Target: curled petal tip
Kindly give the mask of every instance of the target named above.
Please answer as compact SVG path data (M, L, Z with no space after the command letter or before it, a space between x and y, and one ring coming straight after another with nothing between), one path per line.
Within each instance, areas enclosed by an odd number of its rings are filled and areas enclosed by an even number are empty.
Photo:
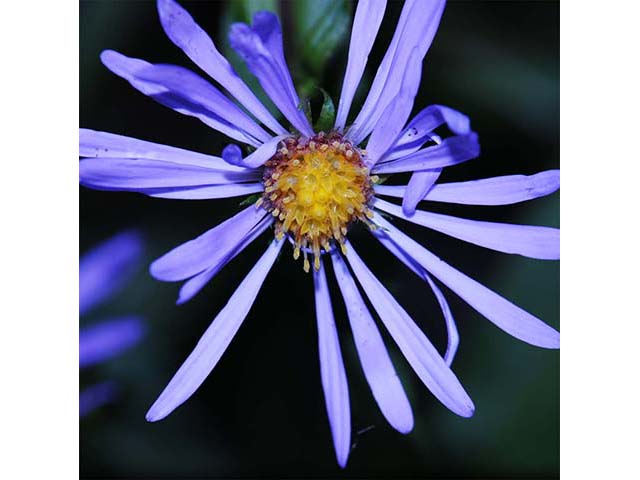
M252 20L254 27L267 22L271 23L272 22L279 24L279 20L277 15L273 12L266 10L262 10L256 12L253 16Z
M413 202L409 203L409 202L403 199L402 206L403 213L407 216L413 216L415 213L417 205L414 205Z

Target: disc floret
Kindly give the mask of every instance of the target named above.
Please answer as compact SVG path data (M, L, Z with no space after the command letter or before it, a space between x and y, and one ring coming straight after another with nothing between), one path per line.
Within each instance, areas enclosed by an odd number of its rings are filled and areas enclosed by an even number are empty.
M264 194L258 202L276 218L275 235L278 240L289 234L294 246L293 257L298 259L302 250L304 258L304 270L308 272L310 268L307 252L312 252L314 256L314 269L319 270L321 250L329 252L333 244L338 244L344 252L346 234L351 224L359 220L369 225L372 214L370 204L373 198L373 188L369 170L363 162L364 151L354 146L340 134L334 132L328 134L320 133L311 138L292 137L282 141L275 155L265 163L264 178Z

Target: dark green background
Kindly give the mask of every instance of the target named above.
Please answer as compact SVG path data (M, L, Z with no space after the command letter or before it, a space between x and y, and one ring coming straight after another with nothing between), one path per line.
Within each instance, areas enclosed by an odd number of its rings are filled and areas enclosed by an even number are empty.
M389 338L385 337L411 402L416 420L414 431L405 437L391 429L378 411L362 375L338 290L333 289L333 301L349 380L354 444L346 470L337 468L321 391L311 278L291 258L288 246L268 277L253 308L222 360L195 395L165 420L151 425L143 416L267 244L268 236L263 236L223 270L198 296L184 306L174 306L179 285L156 282L145 272L149 261L217 224L238 209L238 200L187 201L154 199L131 193L98 192L80 188L81 253L121 229L134 227L144 233L147 242L144 263L126 290L80 323L89 324L108 314L137 313L147 318L149 334L138 348L107 364L81 373L81 386L106 377L119 381L122 388L121 399L80 421L80 469L84 477L327 477L530 478L557 477L559 470L559 352L534 348L503 333L444 288L460 330L461 344L453 368L476 403L475 417L462 420L441 406L415 376ZM441 181L462 180L559 168L559 4L554 2L455 2L448 3L437 37L427 56L415 111L433 103L447 104L468 114L483 146L480 158L446 170ZM80 125L219 155L226 139L194 119L180 115L143 96L101 65L98 54L108 47L153 62L194 66L163 34L153 2L91 2L80 3ZM445 260L554 326L559 327L559 264L497 253L397 220L398 225ZM438 347L444 349L446 338L441 313L428 288L364 232L356 228L350 234L361 255ZM423 204L423 208L479 219L559 226L559 193L524 204L502 207L482 207ZM199 23L221 46L227 2L183 2ZM329 59L319 84L337 100L345 64L347 36ZM401 4L391 1L367 70L369 82L392 34ZM299 60L291 2L282 4L287 59ZM298 67L293 75L302 83L304 72Z

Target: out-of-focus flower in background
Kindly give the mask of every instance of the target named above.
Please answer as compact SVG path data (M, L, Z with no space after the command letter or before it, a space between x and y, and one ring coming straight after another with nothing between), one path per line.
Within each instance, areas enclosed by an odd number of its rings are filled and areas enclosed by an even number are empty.
M411 432L414 422L411 407L374 320L355 280L415 373L440 402L463 418L474 414L473 402L450 367L460 340L452 313L434 277L501 329L519 339L542 348L559 348L559 332L438 258L382 217L387 214L492 250L543 260L559 260L559 230L555 228L476 221L416 209L422 200L472 205L508 205L554 193L559 187L559 171L552 170L529 176L513 175L456 183L436 183L443 169L478 157L479 141L466 115L442 105L430 105L409 120L421 79L422 62L436 33L445 2L406 0L392 40L357 116L348 122L350 109L386 8L384 0L360 1L355 13L347 65L337 112L329 98L315 124L298 95L284 57L281 28L277 15L265 11L255 14L252 25L237 23L231 26L230 43L291 127L285 129L241 79L189 13L172 0L158 0L159 18L168 37L245 108L247 114L222 92L194 72L178 66L154 64L107 50L100 56L105 65L139 91L178 112L191 116L251 149L246 157L238 146L229 146L217 157L104 132L82 129L80 139L80 182L89 188L139 192L153 197L190 200L224 198L259 193L250 205L223 223L164 255L150 266L152 275L161 281L186 281L180 291L178 304L189 300L243 249L273 225L276 238L248 274L149 411L148 421L162 420L195 392L218 362L244 320L287 239L291 243L295 260L302 256L304 271L310 271L312 255L322 385L338 464L345 467L351 447L351 417L349 393L322 257L328 253L344 299L357 351L369 387L384 417L399 433ZM366 266L346 236L355 223L363 223L386 248L430 287L440 305L450 338L446 352L440 354L400 304ZM384 185L380 175L412 174L406 185ZM402 198L401 206L379 199L378 195Z
M137 232L127 231L116 235L93 249L81 258L79 270L79 309L81 318L92 310L105 302L122 290L140 265L140 261L143 248L142 238ZM84 369L109 360L121 354L139 342L144 335L145 329L142 319L133 315L127 315L101 319L87 326L81 326L79 338L79 369ZM112 401L118 393L118 384L114 381L109 380L96 383L80 391L80 417L84 416L99 407Z

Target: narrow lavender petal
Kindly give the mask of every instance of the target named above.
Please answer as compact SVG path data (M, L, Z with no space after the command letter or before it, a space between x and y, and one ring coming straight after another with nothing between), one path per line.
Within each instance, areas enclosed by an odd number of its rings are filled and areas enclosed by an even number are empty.
M205 72L220 84L259 120L276 134L286 134L286 130L277 121L238 75L228 61L220 54L212 40L194 20L191 15L173 0L158 0L158 11L164 31L174 44L183 50L186 55Z
M291 135L281 135L272 138L259 147L252 153L243 159L242 157L242 153L238 147L234 145L228 145L223 152L223 157L228 163L253 169L259 168L275 154L279 143L285 138Z
M344 300L360 361L367 380L377 404L390 425L401 433L407 434L413 429L414 421L411 406L389 356L381 335L346 265L340 256L336 252L331 255L335 274Z
M266 277L277 257L284 241L274 241L241 283L227 303L208 328L192 352L176 373L159 397L147 412L146 419L151 422L163 419L190 397L202 383L213 369L221 357L246 317Z
M260 179L260 171L248 170L240 172L229 172L157 160L122 158L86 158L80 161L79 169L80 175L80 183L87 187L106 190L141 191L148 189L158 189L178 187L193 187L217 184L228 185Z
M455 269L430 252L406 235L401 232L376 212L373 221L383 229L375 230L374 234L387 248L390 242L394 243L417 263L428 271L458 295L477 311L497 326L514 337L533 345L545 348L559 348L560 341L558 332L540 320L474 280ZM394 250L390 249L392 253L397 254Z
M192 104L201 106L215 115L261 142L268 141L272 136L264 130L252 119L216 88L197 74L183 67L172 65L152 65L139 71L136 75L138 79L164 87L169 92L174 93Z
M413 153L419 149L428 141L432 140L433 136L432 132L437 128L446 123L449 129L456 135L465 135L471 132L469 118L460 112L445 106L439 105L432 105L427 107L418 113L405 128L395 143L384 156L382 160L387 161L397 159Z
M353 99L365 69L371 49L378 32L386 6L386 0L363 0L358 3L354 19L349 47L348 60L339 101L335 124L335 129L343 132Z
M192 298L231 260L240 253L269 227L274 221L273 216L267 215L248 234L244 236L234 248L223 258L214 258L215 262L207 269L185 282L180 290L177 305L184 304Z
M186 279L198 274L209 268L220 259L224 259L238 244L244 236L248 234L264 217L267 213L264 209L251 205L229 219L199 236L175 248L152 263L150 267L150 272L154 278L164 281L177 281Z
M560 170L548 170L530 176L518 175L502 176L463 182L436 184L423 200L472 205L506 205L525 201L548 195L558 190L560 185ZM377 194L402 198L405 193L405 186L385 186L381 185L374 187Z
M342 468L346 466L351 446L350 442L351 434L349 394L345 369L340 349L340 345L334 319L332 306L323 265L321 264L320 270L313 273L314 278L316 314L318 333L318 343L320 362L321 378L325 400L337 461Z
M94 325L82 328L80 332L79 343L79 358L80 368L86 367L100 363L115 357L139 342L144 333L144 326L140 318L131 316L106 320Z
M79 267L79 308L80 316L121 290L135 271L143 251L143 244L141 235L134 231L126 231L112 237L81 257Z
M471 132L470 134L450 137L443 140L440 144L428 147L396 160L385 162L380 162L375 165L372 170L375 173L394 173L427 170L449 166L464 162L477 157L480 152L480 148L477 134Z
M154 82L145 81L139 77L141 73L153 65L140 59L130 58L111 50L104 50L100 57L104 65L115 74L126 80L137 90L165 106L185 115L195 117L210 127L238 141L252 145L257 147L261 142L230 123L206 106L199 104L189 97L189 93L182 89L174 91Z
M238 184L201 186L190 188L186 187L165 189L153 189L139 190L139 192L156 198L177 199L196 200L226 198L249 195L255 193L264 191L264 187L262 183L236 183Z
M382 116L376 124L367 145L367 166L372 167L396 141L412 110L415 97L419 88L421 76L421 59L417 48L412 51L402 82L400 90L394 98L385 109Z
M255 152L239 160L235 158L230 159L233 161L237 161L238 165L253 169L260 167L275 154L281 140L291 135L279 135L266 142L258 147Z
M446 364L450 367L456 354L459 343L459 336L456 324L445 297L425 269L414 261L411 257L386 236L382 235L376 235L383 245L421 279L427 282L430 286L442 310L445 321L448 337L447 348L443 357Z
M167 161L173 163L197 166L212 169L233 172L243 172L247 169L226 164L221 158L178 148L137 139L130 137L104 132L81 128L79 135L79 155L83 157L104 158L132 158Z
M373 129L387 106L397 94L413 48L418 48L420 62L424 58L436 33L445 4L444 0L436 0L427 2L419 0L406 0L392 40L384 57L379 67L365 102L354 123L347 133L347 137L357 144L363 141Z
M366 266L349 243L347 241L348 251L347 259L354 273L385 326L416 373L431 392L448 408L453 412L464 417L469 417L473 415L474 409L473 403L455 375L446 364L435 348L424 334L416 325L406 312Z
M281 135L273 138L259 147L252 153L243 160L242 165L248 168L259 168L275 154L279 143L290 135Z
M532 258L550 260L558 260L560 256L560 232L557 228L478 221L418 210L411 216L405 215L400 207L380 199L375 199L375 207L386 212L413 223L435 230L471 243L505 253L518 254Z
M282 34L277 16L269 12L259 12L254 18L254 28L242 23L232 24L229 35L229 39L232 47L243 58L252 74L256 77L267 94L284 115L299 132L306 136L313 136L313 131L303 112L299 109L300 101L295 89L289 72L284 63L284 57L282 45Z
M424 271L424 276L429 284L438 302L443 313L448 336L446 352L443 359L450 368L457 352L459 344L459 335L456 323L448 304L444 295L428 274Z
M257 34L267 51L271 54L284 81L283 82L291 98L297 98L297 93L291 80L286 81L290 76L289 70L284 56L283 37L281 27L277 15L269 11L257 11L253 17L253 23L251 27L252 31Z
M413 172L409 182L407 185L406 191L402 201L402 209L405 215L410 216L415 213L417 205L427 194L433 187L442 172L442 168L438 168L436 169Z
M103 381L85 388L80 392L79 399L79 416L83 418L95 410L111 402L116 398L118 391L117 385L111 381Z

